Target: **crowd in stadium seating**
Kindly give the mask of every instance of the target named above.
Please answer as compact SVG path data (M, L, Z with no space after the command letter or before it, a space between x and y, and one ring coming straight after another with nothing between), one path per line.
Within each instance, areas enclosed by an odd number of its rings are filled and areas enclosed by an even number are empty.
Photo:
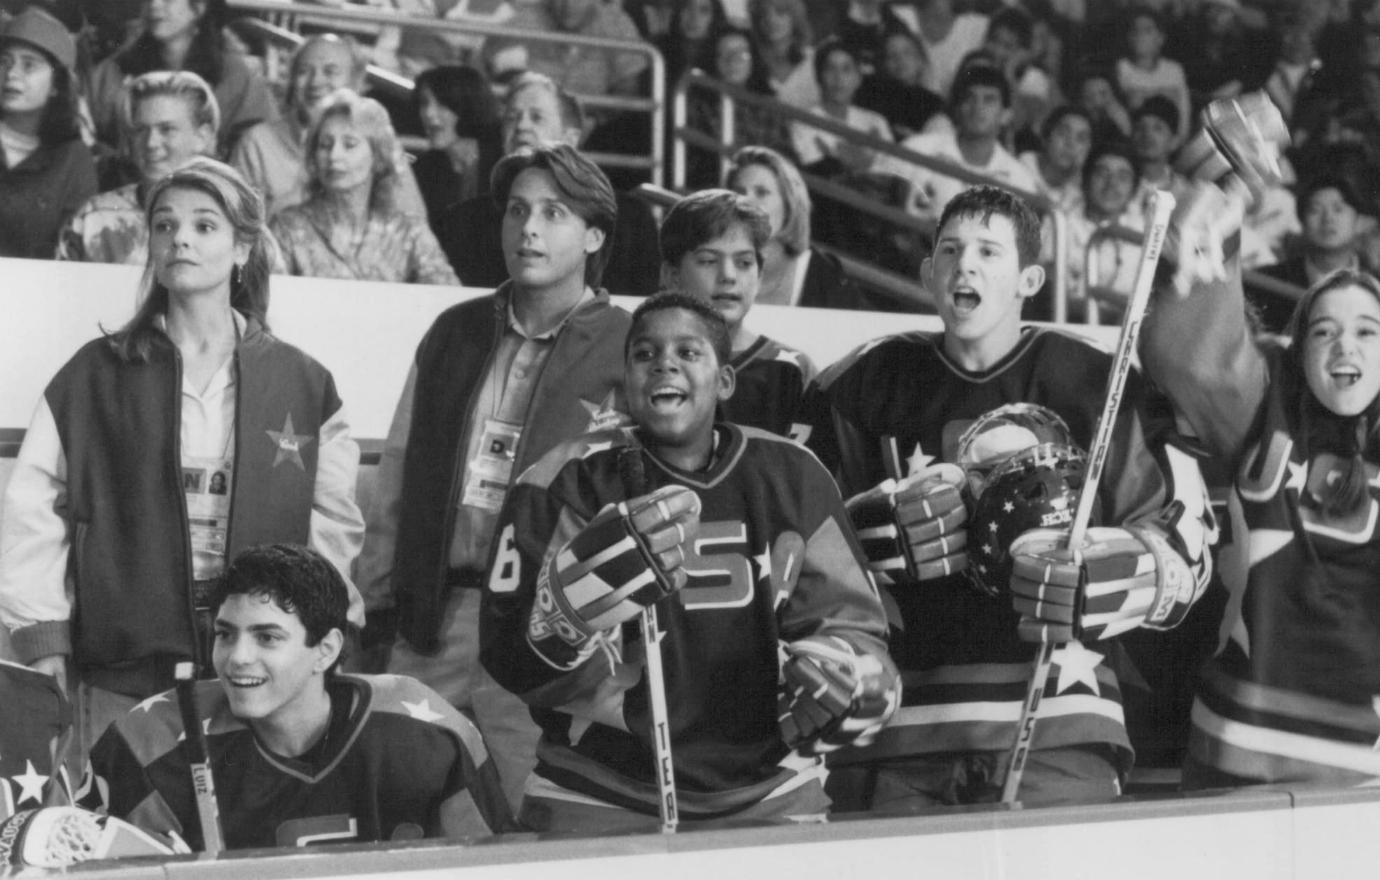
M704 331L739 378L732 419L797 439L807 434L806 390L848 411L845 376L868 389L850 361L827 370L741 323L752 304L897 309L851 280L833 249L929 283L983 209L1010 239L1013 363L1038 346L1019 334L1018 319L1051 317L1054 274L1068 280L1069 318L1116 320L1132 287L1155 192L1191 201L1195 185L1175 161L1211 101L1263 90L1293 133L1282 177L1255 193L1239 237L1239 264L1279 283L1246 288L1253 331L1285 334L1298 292L1338 271L1380 268L1380 0L1320 4L1297 0L914 0L373 0L348 2L409 15L407 24L351 34L314 28L275 81L254 31L236 25L224 0L142 0L121 20L96 1L0 2L0 256L150 265L145 285L159 295L121 335L175 342L210 394L239 380L191 357L198 331L214 331L222 356L256 341L264 315L205 324L201 292L266 298L268 268L296 275L495 289L442 315L420 345L386 443L377 508L332 514L350 538L330 562L358 581L369 611L363 662L392 650L390 671L414 676L479 721L511 806L521 805L526 772L540 759L549 770L526 795L553 811L589 795L590 766L622 761L615 723L582 745L583 726L604 719L606 691L579 692L589 717L552 721L568 704L524 693L534 712L505 689L517 680L540 691L550 670L538 664L492 676L480 669L479 627L507 564L517 557L506 498L516 476L564 439L617 423L629 325L606 294L649 296L666 287L694 295L695 259L725 261L713 271L751 275L743 288L704 294L728 320L722 331L684 304L661 306ZM647 153L645 114L602 99L649 96L648 56L630 50L427 31L425 19L481 22L563 34L645 41L666 59L666 105L693 68L749 94L725 121L717 89L689 88L688 125L720 143L686 150L686 199L660 234L648 205L615 187L637 182L638 172L595 168L591 155ZM1165 410L1128 433L1157 495L1127 517L1174 498L1173 529L1199 526L1174 493L1196 487L1197 465L1182 462ZM240 241L219 228L215 285L180 284L169 242L196 211L252 228L254 277L246 283ZM834 453L873 430L858 493L899 471L913 421L902 382L885 413L858 413ZM323 425L261 424L277 445L271 465L235 448L234 411L204 458L246 456L244 479L293 457L305 474L323 466ZM56 435L105 406L67 368L54 383L57 426L31 442L50 444L48 508L66 493L70 437ZM1172 627L1202 593L1210 566L1187 538L1146 539L1152 567L1186 563ZM1058 772L1096 769L1116 791L1131 747L1123 729L1115 741L1073 741ZM920 769L961 803L989 796L991 767L948 757ZM324 423L343 417L329 372L288 346L274 355L296 364ZM1328 461L1361 460L1369 436L1309 408L1305 417L1327 427ZM368 62L417 78L408 101L367 83ZM137 527L123 521L103 550L138 569ZM587 634L571 667L609 651L610 683L625 674L615 646ZM283 540L317 540L310 486ZM597 798L647 816L644 793L601 782ZM850 191L916 221L901 232L839 194ZM532 588L566 576L581 590L573 543ZM599 510L562 510L537 527L583 529ZM803 549L763 548L768 567L817 564ZM27 659L43 661L73 648L27 635ZM948 364L934 354L934 374L976 376L996 364ZM1296 376L1281 391L1253 373L1261 401L1304 387ZM1294 514L1285 530L1313 516L1359 516L1352 507ZM527 224L542 224L540 247L511 240ZM151 358L148 350L118 357L120 377ZM858 352L857 361L896 379L905 372ZM952 233L939 251L924 233L942 220ZM1321 397L1324 410L1350 407L1347 389ZM811 115L847 127L867 142L810 123ZM1098 656L1084 672L1118 688ZM965 197L984 207L956 216L944 208ZM208 517L221 522L219 556L232 514L226 505ZM1057 250L1052 213L1067 221L1065 249ZM263 198L263 217L243 205L249 186ZM758 778L766 802L784 781ZM942 164L909 162L890 145ZM1041 221L1003 189L1030 198ZM219 581L223 558L197 584ZM170 593L183 574L163 566ZM149 230L155 208L173 219ZM712 819L716 801L690 804Z

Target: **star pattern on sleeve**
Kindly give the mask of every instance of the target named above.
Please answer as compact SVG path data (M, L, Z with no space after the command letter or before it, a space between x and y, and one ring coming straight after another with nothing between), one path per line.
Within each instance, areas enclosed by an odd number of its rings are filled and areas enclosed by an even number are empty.
M1095 672L1104 658L1102 654L1089 650L1080 642L1074 641L1066 644L1054 653L1053 661L1058 667L1056 694L1061 694L1076 684L1082 684L1091 689L1093 693L1100 696L1100 686Z
M409 702L401 699L400 703L412 718L427 722L434 722L444 718L443 714L434 710L430 707L428 697L416 702Z
M11 777L21 786L15 802L17 807L26 801L32 799L35 803L42 804L44 785L48 782L49 776L38 773L31 760L25 760L25 772Z

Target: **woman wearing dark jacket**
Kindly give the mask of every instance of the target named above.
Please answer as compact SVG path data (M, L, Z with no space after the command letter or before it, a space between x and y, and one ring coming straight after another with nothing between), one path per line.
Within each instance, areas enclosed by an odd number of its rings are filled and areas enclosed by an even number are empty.
M74 40L58 20L38 9L30 8L0 27L0 175L0 256L50 259L54 256L60 230L69 216L98 190L92 155L79 137L73 73L76 51Z
M440 66L425 71L417 77L413 93L415 108L431 147L417 157L411 169L423 197L432 228L439 233L438 221L445 208L457 202L487 194L490 171L501 155L500 113L490 85L481 72L469 66Z
M253 124L278 118L278 106L264 79L250 67L239 53L226 49L223 32L227 17L225 0L145 0L142 31L133 40L93 69L87 94L98 140L113 148L119 148L121 90L126 79L154 70L191 70L212 85L222 115L219 155L226 156L240 133Z

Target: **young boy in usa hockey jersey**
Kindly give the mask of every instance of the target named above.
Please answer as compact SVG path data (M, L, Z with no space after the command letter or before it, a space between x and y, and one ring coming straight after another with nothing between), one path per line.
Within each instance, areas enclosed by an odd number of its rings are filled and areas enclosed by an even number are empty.
M228 567L210 602L215 614L213 663L220 680L197 683L197 703L206 735L226 847L302 846L308 843L474 836L513 830L511 814L477 728L442 699L415 680L399 676L356 676L335 672L345 634L348 597L341 575L315 551L295 545L265 545L242 552ZM176 697L170 691L149 698L109 727L92 751L80 801L164 837L176 834L201 850L202 831L182 739L184 731Z
M1218 555L1230 595L1215 655L1206 666L1193 707L1183 784L1190 788L1266 783L1310 782L1352 786L1373 785L1380 779L1380 722L1375 695L1380 694L1380 529L1380 434L1380 281L1361 271L1343 268L1318 280L1298 303L1286 331L1288 346L1253 336L1248 325L1242 287L1239 238L1247 187L1233 173L1223 181L1227 191L1202 185L1175 220L1180 232L1175 291L1160 290L1147 319L1140 349L1147 373L1164 388L1206 448L1233 469L1234 481L1228 503L1232 540ZM1231 117L1250 121L1245 145L1228 135L1236 173L1251 177L1270 145L1250 142L1261 132L1284 132L1273 106L1256 94L1230 104ZM1214 149L1201 171L1226 167Z
M818 372L809 357L747 327L745 321L757 298L762 268L762 251L771 237L770 221L765 212L745 197L724 189L708 189L689 194L668 211L660 230L663 287L706 301L723 315L730 333L735 388L731 397L720 404L721 419L795 438L801 430L799 411L805 388Z
M595 432L552 451L520 478L500 520L500 537L484 599L482 660L493 676L528 702L543 731L520 818L535 830L596 831L657 828L658 804L648 689L637 621L644 604L657 603L676 792L681 821L779 819L826 810L821 753L852 741L868 741L895 707L897 674L885 651L885 616L836 488L820 464L803 448L774 434L714 421L715 408L734 391L727 328L717 310L682 294L666 293L647 299L634 314L626 348L625 388L636 429Z
M976 187L956 196L945 208L923 276L945 326L941 333L911 333L873 340L823 373L808 402L813 430L809 444L836 474L874 568L884 575L896 618L890 649L907 680L901 709L870 747L841 751L834 766L840 799L855 807L899 809L994 800L1002 782L1040 638L1067 643L1055 653L1020 797L1027 805L1114 797L1133 760L1112 662L1118 647L1105 639L1138 626L1167 628L1180 621L1207 583L1210 514L1198 468L1172 444L1173 421L1154 411L1136 374L1127 386L1098 494L1100 513L1077 557L1062 549L1081 477L1081 456L1093 437L1111 358L1071 334L1021 325L1021 305L1041 287L1039 219L1022 199L996 187ZM1055 443L1021 453L984 477L981 468L1042 439ZM988 478L992 495L960 491L966 475L977 492Z

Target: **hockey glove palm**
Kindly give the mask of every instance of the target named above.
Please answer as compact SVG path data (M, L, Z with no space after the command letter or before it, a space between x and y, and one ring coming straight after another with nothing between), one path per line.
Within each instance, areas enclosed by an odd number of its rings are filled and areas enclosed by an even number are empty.
M1177 624L1187 613L1199 591L1188 565L1161 534L1142 528L1091 527L1081 548L1074 550L1067 548L1067 529L1034 529L1021 534L1012 545L1013 569L1011 584L1013 606L1022 616L1017 630L1024 641L1035 642L1109 638L1142 626L1165 630Z
M872 571L891 580L927 581L958 573L967 568L966 537L967 509L960 492L962 473L954 466L941 466L899 482L889 479L872 489L853 497L846 505Z
M786 644L784 648L788 658L783 665L784 686L780 701L779 722L784 743L807 754L823 754L847 745L868 745L895 711L899 702L899 678L889 660L858 652L846 640L831 636L811 636Z
M557 668L573 668L593 649L593 637L639 615L642 609L683 587L687 577L683 567L698 532L700 499L693 491L681 486L666 486L649 494L606 507L548 561L537 578L536 596L529 622L528 640L540 654Z

